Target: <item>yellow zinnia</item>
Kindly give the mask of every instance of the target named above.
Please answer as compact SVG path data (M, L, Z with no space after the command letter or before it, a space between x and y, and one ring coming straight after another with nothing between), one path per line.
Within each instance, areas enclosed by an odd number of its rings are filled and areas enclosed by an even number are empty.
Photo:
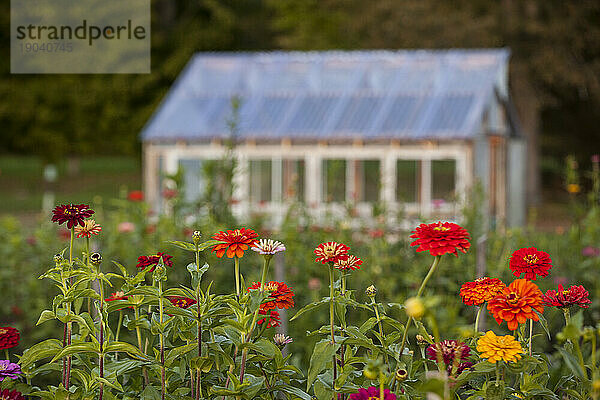
M496 336L493 331L487 331L484 336L479 339L477 343L477 350L480 354L480 358L485 358L492 363L502 360L506 362L515 361L519 360L523 351L520 343L514 339L513 335L500 336Z

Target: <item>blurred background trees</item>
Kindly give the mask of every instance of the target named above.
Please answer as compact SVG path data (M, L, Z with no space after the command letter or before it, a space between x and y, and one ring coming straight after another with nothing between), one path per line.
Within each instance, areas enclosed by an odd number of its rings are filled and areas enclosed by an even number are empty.
M0 16L2 68L0 114L4 152L39 155L49 162L67 156L108 154L139 155L138 133L192 54L198 51L232 51L286 49L377 49L473 47L510 47L512 51L511 74L512 89L525 130L539 133L540 162L547 184L560 178L562 158L569 153L587 161L600 137L600 60L600 2L591 0L568 1L548 0L459 0L452 2L438 2L430 0L301 0L201 0L195 1L153 0L152 73L147 75L9 75L9 2L5 2Z

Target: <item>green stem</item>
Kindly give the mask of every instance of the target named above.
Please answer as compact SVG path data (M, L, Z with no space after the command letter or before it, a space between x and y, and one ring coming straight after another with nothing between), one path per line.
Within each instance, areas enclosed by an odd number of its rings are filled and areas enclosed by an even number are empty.
M267 273L269 266L271 257L267 255L264 259L263 270L262 269L261 280L259 290L260 294L264 293L265 284ZM257 322L260 309L260 307L255 310L252 322L247 333L243 337L243 342L249 342L253 331L255 326ZM240 382L243 382L243 379L245 371L245 365L247 357L248 351L247 347L243 349L242 354L240 372Z
M239 258L235 255L234 260L235 277L236 291L236 295L239 302L240 296L240 279L239 262Z
M497 361L496 364L496 385L498 385L500 380L500 361Z
M384 378L383 374L380 374L379 383L379 398L380 400L384 400Z
M570 322L570 312L568 308L563 308L563 313L565 320L565 325L568 325Z
M166 392L166 373L165 369L164 346L164 333L161 327L160 337L160 352L161 374L161 400L165 400ZM163 297L162 286L162 282L160 279L158 283L159 299L159 322L162 328L164 313Z
M334 268L333 263L329 263L330 294L330 323L331 343L333 347L335 344L335 333L334 322L335 314L334 305L335 307L334 298ZM337 372L337 362L335 353L334 352L332 365L333 371L333 380L332 382L333 400L337 400L337 394L335 388L335 383Z
M202 357L202 317L200 303L200 280L197 285L196 290L197 324L197 330L198 352L198 357ZM196 388L195 399L198 400L202 397L201 378L201 370L199 367L196 371ZM200 252L196 243L195 259L197 268L199 268L199 256ZM192 375L192 372L189 373Z
M481 313L482 313L483 305L481 306L479 306L478 311L476 315L475 323L474 328L475 332L479 332L479 324Z
M530 320L529 331L529 354L531 357L532 353L532 347L533 329L533 319Z
M123 320L123 310L119 310L119 317L117 329L115 337L115 341L119 342L119 339L121 327Z
M335 340L334 333L335 335L334 324L335 311L334 308L335 304L334 303L334 268L332 264L330 264L329 267L330 289L330 328L331 340L331 344L335 344Z
M382 327L381 320L378 308L376 303L374 297L371 297L371 300L374 311L377 319L378 329L381 337L380 342L383 348L384 346L385 348L385 339ZM387 354L384 351L384 355L385 363L387 364L389 363L389 359Z
M141 332L140 327L136 325L136 334L138 345L140 352L144 353L144 349L143 349ZM134 317L136 321L139 319L139 313L138 306L134 306Z
M69 273L72 274L73 264L73 249L75 233L75 226L72 226L70 234L69 259ZM72 358L69 354L66 359L65 385L65 389L69 390L70 384L70 374L71 368ZM72 322L67 322L67 326L66 345L71 345L72 329ZM70 315L71 308L71 304L69 301L67 304L67 315ZM70 275L69 280L70 285L73 285L73 277Z
M99 376L104 379L104 317L103 313L104 307L104 297L103 280L99 279L100 296L99 303L100 330L99 335L99 346L100 350L99 359ZM101 381L100 386L99 400L103 400L104 389L104 385Z
M426 285L435 271L441 259L441 256L435 256L432 265L431 265L428 273L422 282L417 294L416 298L420 297ZM406 344L407 337L408 331L413 321L413 317L409 317L403 335L399 351L400 358L402 356L404 348Z
M10 361L10 356L8 350L9 349L5 349L5 359L9 361Z

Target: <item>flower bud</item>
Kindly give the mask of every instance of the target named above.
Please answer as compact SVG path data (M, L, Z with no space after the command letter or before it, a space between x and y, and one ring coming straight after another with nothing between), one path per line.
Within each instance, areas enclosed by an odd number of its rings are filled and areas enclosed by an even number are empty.
M56 254L53 258L54 262L57 264L58 264L64 260L64 256L63 258L62 254Z
M377 292L377 290L375 286L374 285L370 285L365 291L366 295L370 298L374 298L376 296Z
M416 319L420 319L425 313L425 308L424 304L421 299L416 297L413 297L406 300L405 305L406 312L409 317Z
M407 379L408 375L407 370L403 369L398 369L395 374L395 379L400 382L401 382Z
M600 391L600 379L596 379L592 382L592 386L593 390L597 392Z
M102 263L102 257L100 253L99 253L96 252L91 254L89 259L92 264L94 265L98 265Z
M200 241L201 237L201 233L199 230L195 230L192 234L192 239L194 243L194 244L198 245Z
M421 347L425 347L429 345L431 343L427 341L425 337L419 334L417 334L416 337L417 344ZM433 343L434 339L433 336L429 335L429 337Z
M377 379L379 375L379 373L378 369L374 368L371 367L367 365L363 370L363 374L365 377L366 378L372 380Z

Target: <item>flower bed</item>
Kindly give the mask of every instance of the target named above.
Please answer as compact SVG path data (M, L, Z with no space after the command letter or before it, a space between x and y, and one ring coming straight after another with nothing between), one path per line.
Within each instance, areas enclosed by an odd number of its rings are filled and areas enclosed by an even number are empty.
M439 329L438 319L447 305L441 305L439 295L425 291L445 258L469 252L471 236L463 227L447 221L420 225L410 234L417 252L429 253L432 258L429 270L412 296L401 303L383 301L374 284L364 288L365 296L348 286L349 277L371 263L354 256L348 243L324 242L314 248L315 259L329 280L329 296L302 306L289 321L293 324L319 312L328 312L329 323L307 333L316 340L307 370L299 370L286 350L295 339L275 331L281 322L280 311L298 309L295 291L285 283L269 279L272 260L287 247L277 240L259 238L255 230L244 228L222 231L203 242L200 232L191 232L190 240L169 242L189 255L181 261L162 251L138 256L136 274L115 261L116 273L100 253L91 251L94 237L102 233L102 227L89 218L95 213L86 205L65 204L54 209L53 221L70 229L68 249L59 254L42 278L52 281L60 292L41 313L37 325L57 321L63 327L60 334L29 347L19 358L9 352L19 343L19 332L11 327L0 327L0 348L6 351L6 360L0 360L1 399L21 399L24 395L46 399L283 399L423 399L428 395L446 399L562 398L597 399L600 392L596 352L597 328L583 326L582 309L590 307L589 293L581 286L562 287L542 293L534 280L547 278L553 268L550 255L531 246L515 250L506 266L516 278L507 285L495 277L453 277L462 284L458 297L466 307L478 307L473 327L454 337ZM231 294L216 294L203 277L210 265L200 265L201 253L231 260ZM560 342L553 354L535 348L541 334L551 336L546 318L563 318L552 308L562 311L565 327L555 335ZM260 281L244 282L244 275L255 266L246 262L248 251L262 256ZM169 286L169 273L187 263L189 285ZM480 317L487 311L497 321L490 329L480 333ZM565 367L554 371L570 371L560 377L550 375L551 363L559 363ZM355 322L352 314L366 315L366 320ZM401 318L394 317L391 310L401 310Z

